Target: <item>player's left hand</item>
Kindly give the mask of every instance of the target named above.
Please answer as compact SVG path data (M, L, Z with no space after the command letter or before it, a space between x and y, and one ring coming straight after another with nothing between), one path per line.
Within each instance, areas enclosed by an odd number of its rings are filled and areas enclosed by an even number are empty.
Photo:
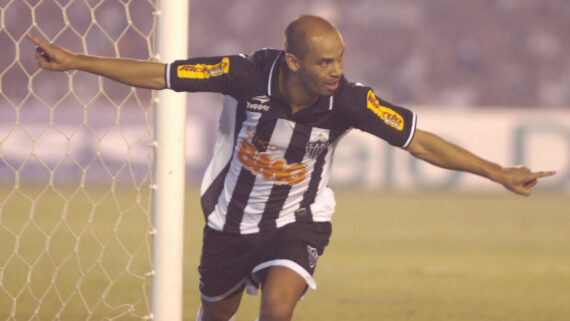
M518 194L526 196L530 195L534 186L538 183L538 179L543 177L547 177L556 174L556 171L545 171L533 172L525 166L517 166L515 167L503 168L501 171L501 178L499 182L508 189Z

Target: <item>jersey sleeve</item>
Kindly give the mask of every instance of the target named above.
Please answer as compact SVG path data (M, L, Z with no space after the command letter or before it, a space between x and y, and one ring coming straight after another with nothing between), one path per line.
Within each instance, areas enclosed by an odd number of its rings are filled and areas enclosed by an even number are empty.
M180 60L167 64L165 75L166 87L176 91L199 92L214 92L231 95L241 89L246 83L252 71L251 63L245 55L232 55L230 56L206 57L193 58L186 60Z
M374 92L371 88L352 84L352 88L348 103L350 107L346 111L346 117L349 121L351 126L374 135L386 141L391 145L403 148L408 147L414 135L416 129L417 117L415 113L409 109L391 104L376 96Z

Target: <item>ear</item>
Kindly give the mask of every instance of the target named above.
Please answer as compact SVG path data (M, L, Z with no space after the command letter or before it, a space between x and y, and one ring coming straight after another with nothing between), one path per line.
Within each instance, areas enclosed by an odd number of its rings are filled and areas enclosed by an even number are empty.
M300 69L300 61L294 54L287 52L285 54L285 61L288 67L291 71L296 72Z

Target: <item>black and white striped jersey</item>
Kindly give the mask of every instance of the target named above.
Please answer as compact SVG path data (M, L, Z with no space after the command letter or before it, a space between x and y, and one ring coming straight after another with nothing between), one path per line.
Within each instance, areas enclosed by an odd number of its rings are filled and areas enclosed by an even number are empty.
M247 234L280 227L296 221L326 222L331 220L335 206L334 194L328 187L334 149L341 137L351 129L355 128L371 133L398 147L406 147L414 135L416 119L415 113L407 109L392 105L376 96L371 88L349 82L343 77L339 86L332 96L323 96L311 107L292 114L289 106L278 87L278 75L283 51L264 49L251 54L216 57L195 58L168 64L166 70L167 87L177 91L198 92L217 92L225 95L213 157L204 176L201 189L201 202L208 226L216 230Z

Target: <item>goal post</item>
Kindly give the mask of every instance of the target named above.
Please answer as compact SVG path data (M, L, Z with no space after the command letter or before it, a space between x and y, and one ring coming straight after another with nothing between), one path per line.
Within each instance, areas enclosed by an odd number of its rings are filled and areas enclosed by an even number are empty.
M185 175L185 152L186 94L167 90L159 92L155 121L155 178L153 202L153 233L152 260L154 273L151 285L151 309L153 318L159 321L182 320L183 230L184 217ZM189 0L159 0L159 9L157 47L159 59L163 61L170 61L186 57L188 44L188 26Z

